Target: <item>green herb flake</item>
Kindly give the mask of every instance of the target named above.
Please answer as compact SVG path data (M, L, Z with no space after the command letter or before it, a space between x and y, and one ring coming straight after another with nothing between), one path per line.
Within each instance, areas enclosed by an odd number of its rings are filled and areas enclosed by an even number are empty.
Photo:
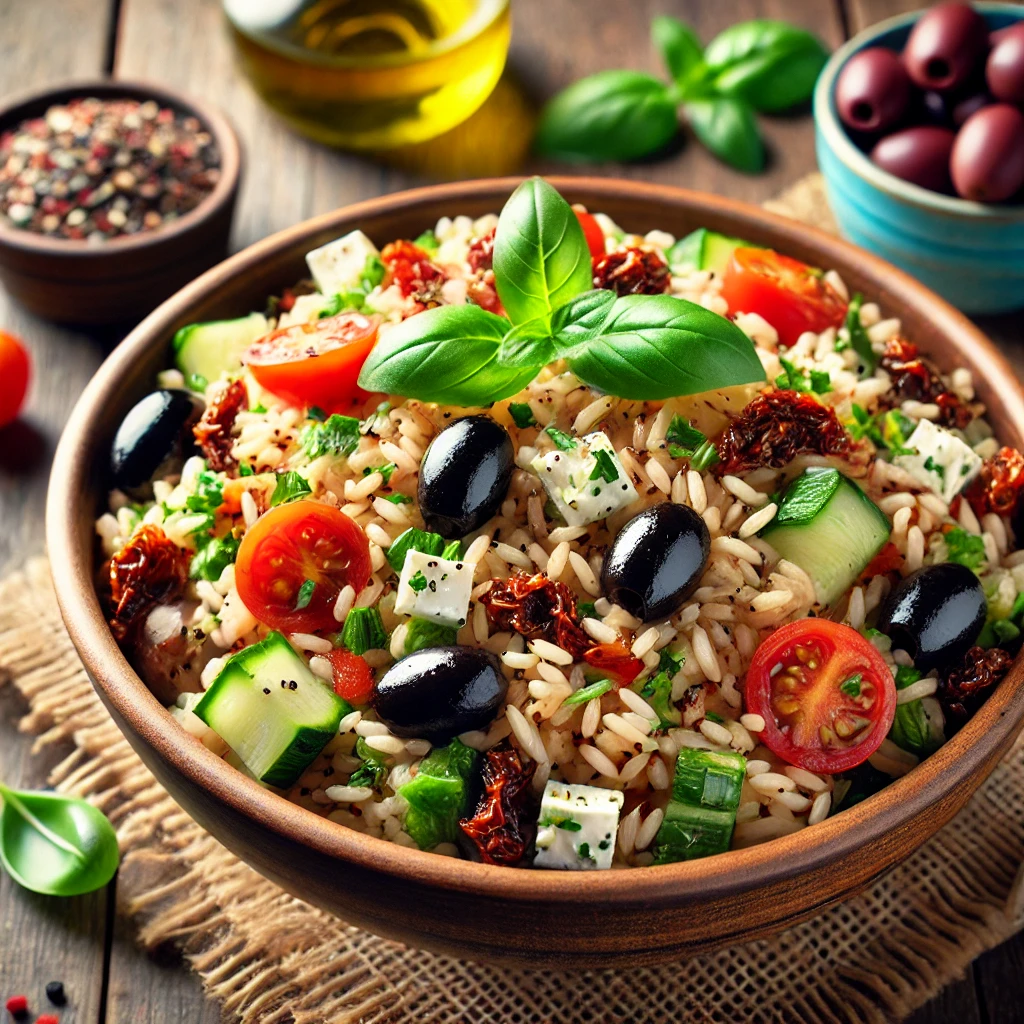
M405 634L404 646L406 655L425 648L455 645L457 638L457 630L452 627L442 625L429 620L413 617L408 622Z
M577 832L582 830L582 824L572 819L565 819L554 823L557 827L566 831Z
M864 370L865 376L873 373L877 363L877 357L873 350L870 338L860 319L860 311L863 304L863 297L860 293L856 293L849 302L845 322L845 326L849 336L849 343L857 354Z
M463 553L462 542L455 540L448 543L444 548L441 554L441 558L450 561L459 561L462 557Z
M858 698L861 694L861 685L863 680L863 676L860 672L844 681L839 688L842 693L852 698Z
M294 610L299 611L304 609L309 606L317 586L316 582L307 578L299 589Z
M441 555L446 545L445 540L438 534L417 529L413 527L406 530L395 539L387 550L387 560L396 573L401 573L408 550L416 550L435 557Z
M607 450L598 448L591 451L595 461L595 466L589 477L590 480L603 479L610 484L620 477L611 454Z
M197 550L190 564L190 578L197 580L201 579L213 582L218 580L227 566L234 563L240 543L238 539L229 534L223 537L211 539Z
M428 585L428 582L423 572L418 570L408 581L411 589L418 593L426 589Z
M385 500L397 505L410 504L414 501L410 496L399 493L392 493L394 494L384 496Z
M658 673L662 672L667 673L670 677L674 677L683 667L685 660L685 655L674 651L666 647L659 652L659 656Z
M720 461L719 455L713 443L709 439L698 448L691 460L691 468L698 472L702 472Z
M969 533L961 527L954 527L944 534L944 539L947 547L948 561L958 563L977 573L986 562L987 558L983 539L979 536Z
M368 650L384 649L387 644L388 635L385 629L378 609L374 607L369 608L361 607L352 609L346 617L341 636L343 646L357 655L362 655Z
M241 463L239 466L239 477L244 478L254 476L255 474L253 467L246 463Z
M666 434L666 439L669 444L669 453L672 458L691 458L707 441L707 437L699 430L691 425L681 416L677 414L673 416Z
M594 602L580 602L577 607L580 616L584 618L596 616L596 606Z
M312 492L308 482L297 472L288 471L278 476L276 485L270 503L271 508L300 498Z
M925 460L924 465L924 469L937 475L940 480L944 482L946 469L943 465L936 463L932 456L928 456Z
M585 703L594 698L599 697L611 690L613 685L610 679L602 679L579 689L564 699L561 706L572 706Z
M716 713L712 712L706 712L704 717L708 720L718 724L724 724L724 718L720 715Z
M389 463L384 465L373 467L365 467L362 474L365 478L375 472L379 472L382 476L384 485L389 484L391 476L397 467L395 463Z
M832 391L829 374L825 371L817 370L804 371L787 359L781 357L780 362L785 372L776 377L775 383L778 388L808 393L823 394Z
M509 413L518 428L523 429L536 425L536 420L532 410L528 403L509 403Z
M303 429L300 440L305 454L311 461L325 455L348 456L358 448L360 433L360 421L355 418L334 413L324 421L311 423Z
M545 431L559 450L566 451L576 450L577 445L577 440L554 427L548 426Z
M895 675L895 685L898 690L906 688L923 677L923 672L912 666L898 666Z
M415 245L433 255L438 249L440 244L439 240L434 231L428 229L420 234L414 241Z
M577 852L580 858L586 860L594 859L591 854L589 843L584 842L579 845Z
M307 409L307 417L321 423L327 421L328 415L321 407L313 405Z

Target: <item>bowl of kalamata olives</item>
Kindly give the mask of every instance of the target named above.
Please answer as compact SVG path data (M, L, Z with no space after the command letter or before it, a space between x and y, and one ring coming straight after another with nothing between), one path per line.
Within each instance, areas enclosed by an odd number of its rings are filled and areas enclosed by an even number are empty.
M871 26L833 54L817 82L814 103L818 159L833 211L844 236L906 269L966 312L998 312L1024 307L1024 6L1016 4L948 2Z

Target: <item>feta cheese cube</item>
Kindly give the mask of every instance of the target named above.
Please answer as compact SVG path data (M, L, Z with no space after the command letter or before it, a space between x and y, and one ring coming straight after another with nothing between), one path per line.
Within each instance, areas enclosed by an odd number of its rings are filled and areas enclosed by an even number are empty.
M411 549L406 554L398 586L395 608L396 613L417 616L456 629L466 624L475 566L461 561L452 561Z
M580 526L603 519L636 500L638 495L607 436L598 430L575 440L571 450L558 449L534 458L529 466L539 477L559 513L569 526Z
M546 784L539 813L534 866L570 870L610 869L614 853L619 817L624 800L622 792L586 785L565 783L549 780Z
M948 503L973 479L980 469L982 460L969 445L951 431L922 418L906 441L907 447L915 449L916 454L895 456L893 463L907 471L923 485L938 494Z
M319 291L327 297L342 291L358 288L368 259L379 256L379 251L370 239L361 231L356 230L306 254L306 262Z

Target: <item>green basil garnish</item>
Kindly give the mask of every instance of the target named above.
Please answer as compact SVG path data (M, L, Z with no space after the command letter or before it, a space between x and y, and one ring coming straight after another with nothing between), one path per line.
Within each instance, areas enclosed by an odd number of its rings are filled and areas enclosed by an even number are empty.
M684 112L694 133L703 145L722 161L746 173L756 173L763 169L765 161L765 150L756 123L752 107L744 101L728 96L716 96L706 99L695 99L684 104Z
M651 27L652 40L673 80L681 83L703 64L702 48L698 38L691 28L678 19L670 16L657 16L652 20Z
M592 286L591 257L581 225L571 207L554 188L542 179L535 177L523 182L513 193L501 212L494 240L493 265L496 289L510 321L516 325L540 318L547 320L553 311Z

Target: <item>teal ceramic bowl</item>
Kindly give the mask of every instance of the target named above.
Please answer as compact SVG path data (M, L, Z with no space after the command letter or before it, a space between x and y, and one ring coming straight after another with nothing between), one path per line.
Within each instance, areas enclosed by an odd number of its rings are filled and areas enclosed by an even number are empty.
M884 20L859 34L834 53L818 78L814 98L817 161L825 180L829 201L843 236L900 267L967 313L995 313L1024 308L1024 204L981 204L932 192L900 179L878 168L851 140L838 117L834 97L836 79L846 62L860 50L877 45L900 51L921 11ZM975 3L993 30L1024 19L1024 5L1004 3Z

